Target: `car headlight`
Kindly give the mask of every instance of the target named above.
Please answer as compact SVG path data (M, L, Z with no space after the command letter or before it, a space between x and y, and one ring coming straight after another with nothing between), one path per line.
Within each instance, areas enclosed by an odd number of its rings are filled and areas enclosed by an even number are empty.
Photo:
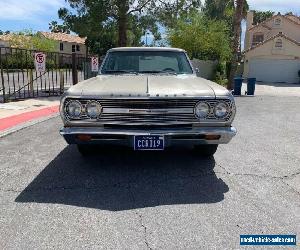
M229 108L227 104L223 102L220 102L215 106L214 111L215 116L219 119L225 118L229 112Z
M102 110L102 106L97 102L96 101L92 101L88 103L86 107L86 112L89 117L89 118L93 119L97 119L101 114Z
M69 102L68 102L65 109L67 116L69 116L71 118L76 119L80 118L80 117L82 113L82 106L80 102L78 101L71 101Z
M198 102L200 103L196 104L195 109L195 114L199 119L203 119L207 117L210 111L210 107L207 103L203 102Z

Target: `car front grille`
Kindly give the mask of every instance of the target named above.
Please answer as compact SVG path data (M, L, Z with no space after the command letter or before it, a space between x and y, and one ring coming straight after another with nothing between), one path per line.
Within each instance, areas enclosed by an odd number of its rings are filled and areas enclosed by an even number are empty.
M95 99L93 100L79 100L82 104L84 109L89 101L96 101L100 103L102 107L102 114L97 120L93 120L84 114L81 116L80 120L83 120L100 123L106 125L168 125L172 124L185 125L189 125L201 122L194 113L194 106L200 101L205 101L210 105L211 111L207 118L201 121L207 121L208 122L217 120L213 111L214 106L219 102L214 99L210 100L188 99L128 99L103 99L99 100ZM225 122L229 120L232 114L232 110L225 118L226 119L218 120ZM234 105L231 100L225 99L221 101L225 101L232 109L232 105Z

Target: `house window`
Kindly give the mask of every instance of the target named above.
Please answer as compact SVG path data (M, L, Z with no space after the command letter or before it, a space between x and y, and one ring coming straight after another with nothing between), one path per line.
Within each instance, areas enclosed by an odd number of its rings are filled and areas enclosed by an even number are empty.
M74 45L72 45L72 51L73 53L76 52L76 46Z
M76 45L76 51L80 51L80 45Z
M60 51L63 51L64 49L64 44L62 43L60 43Z
M264 41L264 35L262 33L258 33L253 35L252 46L255 46Z
M277 27L281 25L281 19L280 18L276 18L274 21L274 25L277 26Z
M277 39L275 43L275 48L280 49L282 49L283 45L283 43L282 39Z

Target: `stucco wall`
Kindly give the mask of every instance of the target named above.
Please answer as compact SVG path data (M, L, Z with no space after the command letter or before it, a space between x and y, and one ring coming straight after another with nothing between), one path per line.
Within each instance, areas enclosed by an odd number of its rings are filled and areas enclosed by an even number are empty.
M260 58L265 59L271 59L275 60L282 59L288 59L292 60L299 59L300 57L300 47L288 40L282 37L279 38L282 39L283 43L283 47L281 50L277 49L275 49L275 43L276 39L268 42L252 50L251 50L245 54L244 75L244 77L247 77L249 73L249 64L250 60L255 58L256 59Z
M207 61L195 59L193 61L192 59L192 64L195 69L197 68L199 69L199 73L197 73L197 76L207 79L212 80L214 77L215 70L217 65L217 61Z
M0 48L3 47L9 47L9 43L6 41L4 41L0 40ZM5 54L8 53L7 49L2 48L1 50L1 54Z
M76 45L74 46L78 45L75 43L63 42L64 46L64 47L63 51L60 51L60 42L57 42L56 51L62 53L66 53L71 54L72 52L72 45ZM80 51L75 51L76 54L80 54L85 55L86 53L86 45L82 44L78 44L80 47Z
M281 32L292 39L297 41L300 42L300 25L298 25L290 21L283 17L279 17L281 18L281 25L278 27L274 25L274 20L275 18L267 22L266 25L272 29L270 30L262 26L259 26L251 30L246 32L245 45L245 49L247 49L251 47L253 36L256 33L263 33L264 35L264 40L266 40L276 35Z
M10 44L6 41L4 41L0 40L0 46L3 47L8 47L9 45Z

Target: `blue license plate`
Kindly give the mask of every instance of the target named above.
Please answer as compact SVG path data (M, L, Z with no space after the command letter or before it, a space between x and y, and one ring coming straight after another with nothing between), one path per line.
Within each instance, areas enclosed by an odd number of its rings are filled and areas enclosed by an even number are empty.
M164 150L164 137L162 136L155 136L149 135L151 136L134 136L134 150Z

